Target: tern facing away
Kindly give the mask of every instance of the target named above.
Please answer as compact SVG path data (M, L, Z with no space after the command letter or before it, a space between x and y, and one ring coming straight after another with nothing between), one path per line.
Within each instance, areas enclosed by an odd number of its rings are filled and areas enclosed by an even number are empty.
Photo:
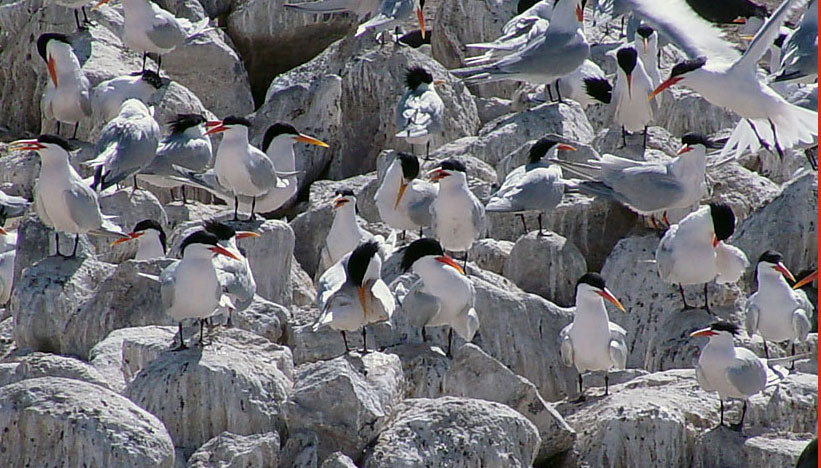
M805 342L811 327L810 319L814 307L803 290L791 288L786 279L794 281L794 277L784 264L782 255L776 251L768 250L760 256L756 268L757 291L748 298L746 308L746 326L748 334L758 333L764 341L765 357L769 358L767 341L779 342L791 341L791 353L795 356L795 341Z
M420 279L411 289L404 301L412 300L408 297L415 293L420 298L424 297L432 301L433 314L423 326L423 339L424 337L424 327L449 325L447 356L452 356L452 336L454 331L467 342L471 341L479 327L479 318L474 308L474 299L475 291L473 285L456 262L445 254L439 242L434 239L424 238L415 241L406 248L401 263L402 271L407 271L412 268L414 273L418 275Z
M146 219L137 223L127 237L123 237L116 240L111 244L113 246L134 240L138 242L137 252L134 259L139 261L166 257L167 247L167 240L166 235L162 227L157 221L150 219Z
M604 279L598 273L586 273L576 282L575 307L573 322L562 329L560 333L560 354L564 365L570 367L574 365L578 372L579 400L583 399L583 374L588 371L605 371L605 396L609 394L609 380L608 371L612 369L625 369L627 360L626 331L620 326L610 321L604 301L605 299L624 313L624 307L606 287Z
M432 75L425 68L417 66L408 69L405 78L407 89L398 102L395 113L396 128L400 130L395 136L399 138L404 138L412 147L417 144L426 146L425 161L429 159L431 138L443 131L444 104L434 88L435 82Z
M552 210L560 203L564 192L564 184L561 167L549 161L556 158L559 151L576 151L574 147L554 140L549 137L543 137L530 148L528 163L515 169L507 174L499 190L492 195L484 210L488 212L505 212L519 214L526 235L528 231L524 215L531 212L538 212L539 235L543 235L542 224L542 214Z
M720 426L724 425L724 400L731 399L743 400L741 417L739 423L729 425L734 430L741 432L749 398L765 389L767 382L766 366L753 352L745 348L734 346L733 337L739 333L739 326L728 322L717 322L708 327L691 333L690 337L708 337L709 341L701 351L695 370L697 380L702 389L708 392L718 392L720 401Z
M438 192L438 186L427 181L418 178L420 167L418 158L412 154L399 152L386 171L381 184L375 193L374 201L382 221L392 228L402 230L404 235L404 230L418 230L421 234L423 227L431 226L431 216L430 207Z
M241 248L237 246L237 241L247 238L259 238L260 234L250 231L237 231L226 224L213 220L204 222L204 229L218 238L219 245L235 255L233 259L216 256L213 260L217 273L218 279L223 291L223 295L227 296L230 301L227 305L228 315L226 326L230 327L232 323L232 314L235 309L241 311L250 306L256 292L256 283L249 262Z
M704 310L710 311L707 293L708 283L715 279L720 284L737 282L749 266L749 262L743 251L726 243L735 231L735 215L728 205L720 203L712 203L689 214L678 223L670 226L659 243L655 255L656 262L661 278L668 283L678 284L685 310L695 308L687 304L682 285L704 284Z
M45 225L55 230L56 254L60 256L58 232L75 233L75 239L71 257L75 256L80 234L120 237L124 236L120 228L109 221L110 216L105 216L101 213L97 195L83 180L69 162L69 152L75 150L66 140L58 136L44 134L35 139L14 141L10 146L12 150L37 151L41 161L40 174L34 189L35 209L38 216Z
M90 84L81 67L79 61L67 36L59 33L46 33L40 35L37 40L37 49L39 54L46 63L48 72L48 82L41 101L42 112L45 118L57 120L57 133L59 136L61 123L75 124L73 138L76 138L80 120L91 115Z
M106 121L110 121L118 115L122 103L128 99L134 98L146 103L154 102L155 95L166 85L155 71L145 70L105 80L92 89L91 108L94 114L99 115Z
M395 298L381 277L382 261L379 254L380 246L373 240L360 245L344 256L323 274L317 284L317 306L321 313L313 327L314 332L325 326L341 332L347 354L350 350L345 332L352 332L362 327L363 352L368 353L366 329L367 324L389 321L395 309Z

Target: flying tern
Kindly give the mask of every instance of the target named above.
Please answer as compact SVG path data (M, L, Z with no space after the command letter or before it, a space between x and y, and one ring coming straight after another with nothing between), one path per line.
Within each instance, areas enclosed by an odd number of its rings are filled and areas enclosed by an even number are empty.
M656 250L655 257L660 276L665 282L678 284L685 310L694 308L687 304L684 294L683 285L704 284L704 309L709 311L707 288L708 283L714 280L720 284L737 282L749 266L749 262L743 251L726 243L735 231L735 216L728 204L712 203L689 214L678 223L671 225L662 238Z
M37 40L37 51L47 65L48 75L47 85L41 103L42 112L45 118L57 120L57 133L59 136L61 123L75 124L73 138L76 138L80 120L91 115L90 84L83 71L70 41L66 35L58 33L46 33L40 35Z
M431 216L430 207L438 192L438 185L429 182L418 178L420 167L418 158L411 154L399 152L386 171L381 184L375 193L374 201L382 221L392 228L402 230L404 235L405 230L418 230L431 225Z
M653 120L658 108L655 99L648 99L654 88L651 78L647 73L636 49L630 45L619 48L616 54L618 66L617 76L613 92L613 102L615 106L615 113L614 118L617 124L621 125L623 141L626 147L626 132L632 133L643 131L643 151L646 150L647 126Z
M609 395L609 380L608 371L612 369L625 369L627 360L626 331L620 326L610 321L604 302L606 300L624 312L624 307L606 287L604 279L598 273L586 273L576 282L574 321L560 331L560 355L565 366L575 366L579 374L578 380L580 399L583 398L583 374L588 371L605 371L605 395Z
M549 137L543 137L530 148L528 163L513 170L506 176L500 188L490 199L485 208L486 212L500 212L515 213L520 216L525 234L528 232L524 214L531 212L538 212L539 234L543 236L542 225L542 214L552 210L560 203L564 193L564 184L561 167L549 161L556 158L559 151L575 151L575 147L556 141Z
M160 258L165 258L167 249L166 236L164 229L158 222L152 219L146 219L137 223L127 237L123 237L116 240L111 244L113 246L134 240L136 240L138 244L135 260L148 260Z
M322 274L317 285L317 306L321 313L313 327L314 332L325 326L341 332L347 354L350 350L345 332L352 332L362 328L363 352L367 352L367 343L366 328L367 324L389 321L395 309L395 298L381 277L382 261L379 254L380 247L377 242L371 241L359 245L341 258L330 268Z
M398 132L395 136L399 138L404 138L410 145L425 145L426 149L425 161L429 159L431 138L443 131L444 104L434 88L435 82L432 75L424 67L416 66L408 69L405 78L407 89L398 102L395 113L395 121Z
M379 33L386 30L390 30L401 24L415 11L423 40L425 36L425 25L423 11L425 0L380 0L378 11L369 19L363 23L359 25L355 35L358 37L369 31Z
M92 89L91 108L94 114L101 116L103 120L110 121L118 115L121 105L128 99L135 98L145 103L152 103L155 97L165 84L158 74L149 70L145 70L105 80L101 82Z

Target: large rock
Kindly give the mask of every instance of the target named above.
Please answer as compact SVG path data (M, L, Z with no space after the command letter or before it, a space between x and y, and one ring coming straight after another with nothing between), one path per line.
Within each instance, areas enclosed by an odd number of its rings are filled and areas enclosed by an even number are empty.
M540 441L537 428L523 416L504 405L480 400L452 397L444 397L436 399L407 399L399 406L396 415L381 433L366 457L364 466L370 468L406 468L424 466L472 467L477 466L523 468L531 466L535 459Z
M194 346L182 352L165 351L148 364L127 386L124 393L133 401L161 419L172 435L175 445L189 454L214 437L225 431L240 435L247 435L275 431L281 432L286 428L281 407L292 386L293 368L291 351L243 330L226 329L209 336L204 347Z
M274 343L281 343L286 329L286 325L289 321L291 317L290 311L285 307L280 305L266 300L256 295L253 301L246 309L234 311L232 322L234 326L252 332L265 338Z
M514 246L514 243L506 240L497 240L490 238L476 240L472 245L469 252L469 257L471 261L481 268L490 271L499 275L503 275L504 267L509 257Z
M277 432L270 432L245 436L224 432L209 441L192 454L187 463L187 468L262 468L278 466L279 442L279 436Z
M565 238L552 232L546 232L544 236L534 231L518 239L505 263L504 275L525 291L539 295L558 305L567 307L573 305L575 300L575 281L589 270L584 257L576 246Z
M173 468L175 457L173 443L162 422L127 399L103 387L80 381L56 377L32 378L0 388L0 427L4 428L0 444L0 466L20 466L57 467L64 466L114 466L126 468Z
M177 327L167 326L147 326L143 327L124 328L113 331L93 347L89 353L89 362L100 373L111 388L120 393L124 391L126 386L139 372L164 351L174 347L177 333Z
M809 440L804 435L768 433L750 436L725 429L710 430L697 439L694 451L694 459L690 467L697 468L709 468L723 466L773 467L792 467Z
M330 149L314 148L299 149L304 156L297 157L296 169L306 171L299 183L310 182L322 175L327 178L338 179L375 170L377 157L383 147L408 148L407 143L393 136L398 132L394 120L395 106L404 89L404 75L407 68L416 65L424 66L437 78L445 82L435 88L445 104L443 133L432 138L431 147L435 148L448 141L475 133L479 126L478 115L472 97L463 84L450 75L441 65L414 49L386 44L380 47L367 38L349 38L337 42L310 62L276 78L271 84L264 103L254 116L253 141L258 141L269 124L276 120L287 120L306 133L315 132L315 136L331 144ZM318 84L328 82L331 92L307 93L317 86L324 90L327 86ZM336 107L337 112L325 112L329 106ZM341 81L337 81L328 75L337 75ZM353 54L357 60L349 60ZM295 91L295 87L305 91Z
M289 430L311 430L318 435L318 459L323 460L337 449L358 460L362 451L378 434L390 416L394 407L400 402L404 394L404 378L398 356L373 352L360 357L353 355L346 355L332 360L303 365L298 368L293 391L288 400L286 410Z
M44 377L59 377L78 380L98 385L104 388L111 389L105 377L93 366L85 362L70 357L44 353L31 353L21 358L18 362L9 364L14 366L13 373L5 379L0 378L0 386L28 379Z
M318 441L317 434L312 431L306 430L291 432L280 453L280 467L285 468L318 468L317 451Z

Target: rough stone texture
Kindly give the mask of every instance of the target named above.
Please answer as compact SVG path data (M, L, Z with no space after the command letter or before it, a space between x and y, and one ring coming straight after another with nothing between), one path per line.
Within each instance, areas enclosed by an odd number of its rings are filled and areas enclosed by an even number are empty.
M694 460L690 466L694 468L705 468L721 466L779 467L793 467L798 456L807 444L806 437L783 434L766 433L761 435L744 435L726 430L710 430L697 439L694 451Z
M42 353L32 353L21 358L18 362L8 364L14 366L13 372L4 378L0 377L0 386L28 379L44 377L60 377L88 382L108 389L112 389L102 374L90 364L71 357Z
M316 290L310 277L301 266L294 256L292 256L291 265L292 305L299 307L308 306L314 304L316 297Z
M323 463L322 462L321 468L357 468L357 467L351 458L341 452L335 452L328 457L327 457Z
M359 458L361 452L378 434L391 414L392 410L404 395L404 378L399 360L396 356L373 352L363 356L347 355L328 361L298 367L293 389L286 406L289 431L307 429L316 433L318 438L318 459L323 460L337 449L354 458Z
M45 226L32 211L23 219L18 226L18 239L15 257L13 284L19 284L24 270L50 255L55 255L56 251L52 247L55 243L55 231ZM94 253L87 236L81 235L77 251L77 257L94 257ZM70 253L73 247L74 236L62 233L58 235L61 253Z
M291 432L289 437L282 449L280 453L280 467L287 468L318 468L317 451L318 441L317 434L312 431L302 430L303 431Z
M177 328L170 326L149 326L145 327L124 328L113 331L93 347L89 353L89 362L99 371L111 388L120 393L124 391L126 386L142 368L164 351L173 348Z
M207 442L189 457L187 468L262 468L278 466L279 442L279 435L275 432L270 432L245 436L227 432L223 432Z
M505 276L525 291L539 295L560 306L572 306L575 301L575 281L588 271L585 258L576 246L565 238L552 232L546 232L543 236L535 231L519 238L512 249L504 267Z
M812 433L816 431L818 417L816 409L818 401L817 382L817 376L798 372L787 375L775 385L768 386L765 391L751 398L751 402L747 417L752 425L761 426L780 433L788 432L795 433Z
M502 276L505 264L509 257L514 246L514 243L509 241L499 241L489 238L476 240L471 247L469 253L469 259L479 267Z
M173 468L175 456L171 438L160 420L114 392L93 384L59 377L32 378L0 388L0 427L5 428L0 444L0 464L7 466L69 467L74 466L110 466L139 468L156 467Z
M282 306L266 300L256 295L253 301L246 309L239 311L234 311L232 321L233 325L238 328L250 331L265 338L274 343L280 343L285 331L286 325L290 319L291 315L289 310Z
M224 431L245 435L267 432L271 430L282 431L285 427L281 406L292 387L293 369L291 351L243 330L226 329L209 336L205 347L194 346L182 352L165 351L143 368L127 386L124 393L137 404L159 417L172 435L175 445L190 454L207 441ZM190 421L200 421L195 426Z
M398 407L396 415L381 433L365 459L364 466L370 468L384 467L407 468L428 464L432 466L473 467L483 466L530 467L535 459L540 441L537 428L520 414L501 404L480 400L452 397L445 397L436 399L407 399Z

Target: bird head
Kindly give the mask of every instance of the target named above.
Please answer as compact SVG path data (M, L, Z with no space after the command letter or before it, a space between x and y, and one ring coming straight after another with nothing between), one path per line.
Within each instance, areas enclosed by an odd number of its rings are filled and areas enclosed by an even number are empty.
M631 46L626 46L619 49L616 54L617 62L619 66L626 76L627 87L629 96L632 97L632 88L631 84L632 80L632 74L636 66L638 58L638 54L635 48Z
M705 136L697 133L687 133L681 138L682 146L677 153L679 156L694 150L700 150L706 153L707 148L713 148L714 146Z
M67 35L59 33L44 33L39 36L37 40L37 49L39 54L46 63L50 80L53 86L57 87L57 66L58 56L73 54L72 45Z
M698 58L687 60L680 62L673 67L669 78L660 84L653 91L648 97L648 100L654 97L665 89L677 83L684 81L693 73L701 69L706 63L706 57L698 57Z
M272 144L276 145L280 142L287 143L291 145L297 142L305 143L318 146L325 148L329 148L329 145L313 137L301 133L291 124L282 122L278 122L271 125L266 131L263 140L262 149L267 153Z
M646 24L641 24L637 29L637 35L641 38L641 42L643 47L643 53L646 54L651 43L657 36L654 29L650 26Z
M424 83L429 85L434 82L432 74L423 67L421 66L414 66L407 69L405 76L405 83L408 89L414 90Z
M708 327L694 331L690 335L690 337L720 337L729 338L730 340L739 333L740 327L732 322L720 321L712 324Z
M223 247L219 245L219 239L214 235L206 231L197 231L184 239L180 248L183 258L187 256L202 257L212 257L218 255L222 255L235 260L240 260L237 256Z
M597 273L589 272L580 277L576 284L576 302L578 303L580 298L598 296L602 299L608 301L621 311L625 312L625 309L615 296L606 288L605 281L602 276Z
M425 258L431 258L445 267L454 269L459 273L464 275L463 269L450 257L445 254L440 244L437 240L430 238L423 238L415 241L406 248L401 263L402 271L407 271L419 260Z
M416 156L408 153L400 152L397 155L396 160L400 165L402 172L402 179L400 183L394 205L394 209L397 208L410 182L419 175L419 162Z
M209 121L205 123L207 130L205 134L208 135L227 131L235 129L242 129L247 135L247 131L251 126L251 122L247 118L239 116L232 116L227 117L220 121Z
M711 241L714 248L721 241L726 240L733 235L735 226L735 216L732 209L729 205L722 203L710 203L710 211L713 227L713 233Z
M795 278L789 270L783 263L783 258L782 254L774 250L766 250L759 258L756 267L756 276L759 281L763 277L782 277L794 282Z
M203 115L199 114L177 114L176 117L168 121L168 124L172 134L181 134L191 129L196 129L200 132L202 131L207 121Z
M454 176L460 173L462 177L466 177L466 167L461 161L454 159L447 159L449 160L442 161L437 168L429 172L428 175L432 181L439 181L448 177Z
M36 151L42 159L47 160L64 158L67 159L70 152L74 151L76 148L65 139L59 136L47 134L44 134L35 139L27 139L14 141L10 145L11 151Z
M157 237L162 246L163 252L166 252L167 248L167 237L161 225L156 221L152 219L146 219L137 223L131 232L127 234L127 237L121 237L111 243L112 247L126 242L139 239L147 235Z
M333 209L336 210L345 206L356 206L357 199L352 189L340 189L335 192L336 196L333 201Z
M531 146L528 159L529 163L536 163L543 159L554 147L556 152L561 151L576 151L576 148L570 145L560 142L549 136L541 138Z

